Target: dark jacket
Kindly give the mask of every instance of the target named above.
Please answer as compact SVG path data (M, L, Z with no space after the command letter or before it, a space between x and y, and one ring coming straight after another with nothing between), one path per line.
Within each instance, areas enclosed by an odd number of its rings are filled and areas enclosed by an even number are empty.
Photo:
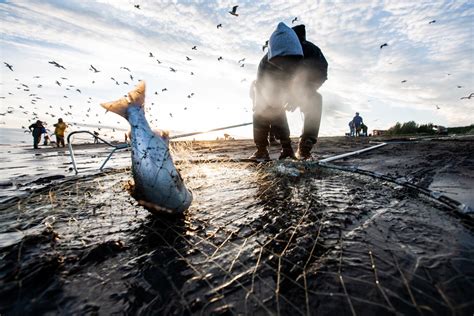
M43 132L44 127L42 123L39 123L38 122L31 124L29 127L30 130L34 130L32 132L33 136L37 137L41 135Z
M302 70L307 71L308 75L308 80L317 84L321 85L327 80L327 76L328 64L320 48L311 42L306 40L306 33L304 24L293 27L293 28L299 39L303 49L304 58L301 66L300 66Z
M303 49L304 58L302 60L300 57L286 58L285 63L283 64L276 65L268 61L268 54L264 55L259 64L257 74L257 85L264 83L267 79L285 84L285 81L290 80L297 72L304 72L305 76L304 75L305 80L319 88L327 79L327 72L328 64L320 49L312 43L306 40L306 34L304 25L300 25L293 28L299 39Z

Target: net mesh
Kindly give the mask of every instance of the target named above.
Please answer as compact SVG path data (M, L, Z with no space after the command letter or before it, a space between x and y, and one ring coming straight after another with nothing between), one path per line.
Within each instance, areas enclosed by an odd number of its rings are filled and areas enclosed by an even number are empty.
M474 244L471 221L454 216L445 206L419 195L415 191L364 176L326 169L302 163L280 162L257 165L249 163L215 162L225 156L214 156L207 162L189 163L189 144L174 152L187 185L194 193L194 203L183 217L156 217L144 210L123 188L130 179L129 172L117 171L63 182L25 198L1 211L3 232L12 241L1 250L2 288L0 292L2 312L20 311L27 312L68 310L74 312L109 312L176 314L204 314L217 313L240 314L398 314L468 314L472 312ZM42 299L46 294L55 299Z

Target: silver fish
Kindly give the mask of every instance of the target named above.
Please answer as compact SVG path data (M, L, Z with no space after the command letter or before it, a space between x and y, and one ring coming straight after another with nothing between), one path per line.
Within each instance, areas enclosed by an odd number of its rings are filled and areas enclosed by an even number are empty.
M127 119L131 127L132 170L134 181L134 196L138 201L142 205L151 211L164 211L168 213L183 213L190 205L193 198L191 191L187 189L179 172L174 165L169 149L169 137L165 134L159 135L152 131L145 117L144 105L145 95L145 84L142 80L127 96L116 101L100 104L107 110L118 114Z

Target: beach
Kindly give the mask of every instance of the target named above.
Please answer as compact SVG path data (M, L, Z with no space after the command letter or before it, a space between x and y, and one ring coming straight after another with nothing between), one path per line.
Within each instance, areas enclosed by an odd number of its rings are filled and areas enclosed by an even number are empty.
M172 142L173 159L195 197L190 209L181 217L156 216L137 204L126 189L130 181L130 153L127 149L116 152L102 171L98 170L112 148L101 144L76 144L74 148L78 174L74 170L67 148L41 147L36 151L28 144L2 146L1 160L0 283L0 313L5 315L28 314L197 314L370 315L389 314L472 315L474 308L473 292L474 262L473 210L474 206L474 136L388 138L360 137L321 137L313 150L314 161L278 161L279 146L270 146L271 163L257 164L246 160L256 148L251 140ZM384 144L379 148L325 163L317 162L331 157Z

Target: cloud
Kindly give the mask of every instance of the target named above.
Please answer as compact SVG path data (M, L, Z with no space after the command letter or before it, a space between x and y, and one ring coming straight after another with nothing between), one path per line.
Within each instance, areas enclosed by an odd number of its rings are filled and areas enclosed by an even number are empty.
M118 118L102 113L96 103L117 98L131 89L138 79L146 79L148 86L147 101L151 107L149 115L153 123L173 129L198 129L251 120L248 84L255 78L258 63L263 55L262 46L280 20L292 26L291 20L298 16L298 23L306 23L307 37L321 48L329 63L329 79L320 90L325 99L321 135L346 133L348 123L357 109L369 121L385 126L392 126L397 121L408 121L414 118L445 125L470 125L474 116L472 100L459 100L472 91L472 54L474 50L472 38L474 7L469 1L405 2L334 2L246 1L239 3L238 18L227 13L235 3L230 1L185 3L140 1L140 10L127 0L73 1L50 0L0 3L2 60L14 65L15 73L2 67L2 108L30 104L28 115L19 110L6 120L12 127L19 120L29 120L33 112L48 118L51 111L61 112L60 107L71 106L75 121L98 121L116 124ZM65 75L70 84L81 89L82 95L58 86L54 82ZM47 63L52 60L65 64L67 71L55 68ZM43 99L31 104L31 93L43 94ZM293 121L292 130L299 130L301 121L297 116ZM22 91L20 82L31 86L31 91ZM129 77L123 66L130 68L134 77L133 82ZM101 70L99 74L89 70L91 64ZM237 61L246 57L245 66L241 68ZM196 97L187 98L191 90ZM387 47L380 49L382 43L388 43ZM40 74L40 81L32 78ZM217 29L219 22L224 27ZM170 72L172 66L177 72Z

